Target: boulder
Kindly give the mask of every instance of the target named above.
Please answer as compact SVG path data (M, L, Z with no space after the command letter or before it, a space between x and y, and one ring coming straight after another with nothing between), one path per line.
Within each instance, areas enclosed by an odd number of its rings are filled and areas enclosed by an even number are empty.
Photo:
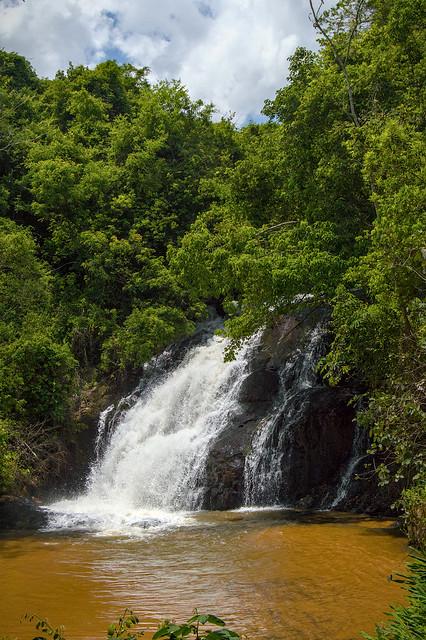
M279 389L279 375L276 369L265 368L267 369L257 369L251 372L245 379L240 387L239 398L241 403L248 403L269 402L275 398Z
M12 496L2 496L0 499L0 530L37 530L47 525L47 515L33 499L19 498Z

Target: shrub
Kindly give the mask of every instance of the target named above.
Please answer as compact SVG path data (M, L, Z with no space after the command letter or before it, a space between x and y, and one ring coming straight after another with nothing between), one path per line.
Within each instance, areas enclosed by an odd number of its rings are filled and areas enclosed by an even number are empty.
M422 552L412 556L412 560L409 565L411 573L410 576L401 576L402 579L393 579L397 582L403 583L408 591L408 606L404 606L394 607L389 614L390 622L384 627L376 627L376 636L370 636L366 634L362 634L366 640L424 640L426 637L426 557Z
M426 550L426 485L424 484L403 491L400 502L404 512L403 520L405 529L410 543L418 549Z

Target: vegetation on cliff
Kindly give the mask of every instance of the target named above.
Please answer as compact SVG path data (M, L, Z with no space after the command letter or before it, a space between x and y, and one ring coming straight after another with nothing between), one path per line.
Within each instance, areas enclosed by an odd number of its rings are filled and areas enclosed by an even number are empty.
M0 484L3 491L14 489L53 469L70 430L69 410L73 396L85 381L137 368L166 345L191 332L212 299L228 313L226 328L232 341L229 355L256 329L301 306L308 310L327 303L332 309L332 346L323 363L323 373L332 385L352 377L365 392L362 421L372 434L373 450L382 454L378 472L382 482L399 481L407 490L401 498L410 522L423 511L426 469L425 372L425 103L424 5L413 0L342 0L333 11L314 17L321 47L317 53L298 48L291 59L288 82L263 108L269 122L236 129L230 119L213 120L213 107L191 99L178 81L150 85L148 70L106 61L92 69L71 66L52 80L38 78L27 61L17 54L0 51Z

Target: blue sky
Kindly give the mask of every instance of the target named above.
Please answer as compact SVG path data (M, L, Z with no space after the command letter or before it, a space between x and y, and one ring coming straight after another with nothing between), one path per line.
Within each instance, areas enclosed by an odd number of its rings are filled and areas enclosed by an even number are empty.
M28 0L24 3L17 0L0 0L0 46L7 50L13 50L26 56L40 75L51 77L57 70L66 68L68 63L92 65L109 58L151 68L151 81L175 78L180 79L187 86L192 97L214 103L222 114L235 113L237 122L257 121L265 98L274 96L276 90L284 84L287 73L287 59L298 45L315 48L315 34L309 19L309 0Z

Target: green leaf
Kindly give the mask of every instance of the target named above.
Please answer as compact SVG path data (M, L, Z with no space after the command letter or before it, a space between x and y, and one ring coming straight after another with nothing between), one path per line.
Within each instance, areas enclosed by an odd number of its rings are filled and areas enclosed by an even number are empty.
M208 616L207 614L207 622L219 626L225 626L225 622L221 619L213 615L209 614Z
M168 624L168 625L161 627L153 636L152 640L156 640L160 638L174 634L180 629L180 626L175 624Z
M215 630L210 632L205 636L205 640L232 640L236 639L240 637L236 632L224 628L224 629Z
M194 623L192 622L197 622L200 624L204 625L207 621L208 616L204 614L197 614L193 616L186 622L189 624Z

